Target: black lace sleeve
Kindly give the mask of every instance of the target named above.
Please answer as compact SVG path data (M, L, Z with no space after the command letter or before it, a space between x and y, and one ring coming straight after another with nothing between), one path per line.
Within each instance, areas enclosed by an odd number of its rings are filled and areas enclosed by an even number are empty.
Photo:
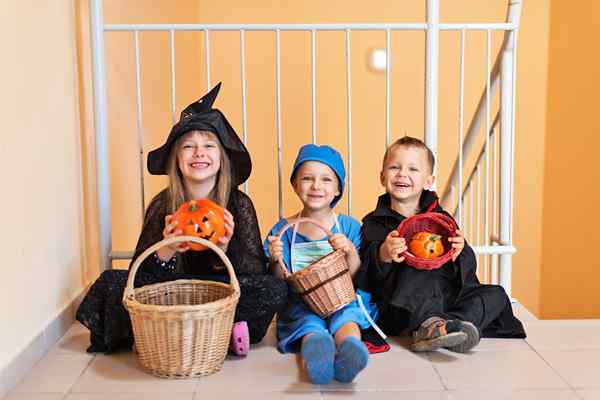
M239 274L267 274L267 261L262 248L261 235L255 209L251 199L244 193L236 189L231 192L230 211L234 218L235 227L234 232L227 254L231 259L232 263Z
M261 237L256 213L251 199L241 191L234 189L231 194L229 202L227 207L234 217L235 228L226 253L233 265L237 274L243 275L258 274L266 274L266 259L262 250ZM140 267L141 271L158 276L181 273L192 275L226 275L222 262L215 252L209 251L196 252L189 251L176 255L177 261L173 269L168 271L156 261L156 257L148 257ZM163 239L164 219L167 213L167 194L164 190L154 198L147 209L143 227L131 262L130 269L137 257L150 246Z
M138 256L149 247L163 239L164 221L167 211L167 192L164 190L153 198L147 208L141 233L137 243L135 251L129 266L130 269ZM149 273L156 273L157 263L153 257L147 257L140 267L140 270Z

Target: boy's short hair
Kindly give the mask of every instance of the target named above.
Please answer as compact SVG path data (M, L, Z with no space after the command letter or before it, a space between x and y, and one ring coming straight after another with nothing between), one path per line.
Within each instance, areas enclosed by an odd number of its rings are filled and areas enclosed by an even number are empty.
M406 147L413 147L421 149L425 151L427 156L427 160L430 167L431 172L433 172L435 165L435 158L433 153L422 140L409 136L405 136L395 141L387 148L383 158L382 169L385 168L385 165L391 153L395 148L403 146Z

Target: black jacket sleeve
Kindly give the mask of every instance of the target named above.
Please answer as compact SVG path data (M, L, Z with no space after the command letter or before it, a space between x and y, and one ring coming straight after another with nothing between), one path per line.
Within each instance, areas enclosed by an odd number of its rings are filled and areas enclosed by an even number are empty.
M163 234L167 205L167 195L166 191L162 191L153 198L147 208L141 232L131 261L129 266L130 270L138 256L149 247L163 239ZM151 255L143 261L139 269L144 272L149 273L156 273L157 264Z
M261 235L255 209L251 199L243 192L236 190L232 194L233 203L231 209L235 224L234 231L227 253L237 273L244 275L247 274L267 274L267 262L266 257L262 249Z
M363 221L363 240L360 252L361 258L361 266L355 277L355 285L361 289L373 292L379 287L381 287L381 282L386 280L394 267L394 263L388 263L382 262L379 258L379 249L390 231L387 228L376 221L370 220L367 216Z

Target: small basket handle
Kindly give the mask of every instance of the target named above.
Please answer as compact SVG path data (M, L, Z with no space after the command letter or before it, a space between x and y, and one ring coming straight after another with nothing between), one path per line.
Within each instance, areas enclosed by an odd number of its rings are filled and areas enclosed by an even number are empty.
M154 252L162 247L175 243L184 242L194 242L206 246L215 252L221 259L224 262L230 277L230 285L233 289L235 293L240 294L240 287L232 265L230 261L223 251L218 246L207 240L202 238L191 236L176 236L164 239L156 243L144 251L135 261L129 273L129 274L123 297L123 302L127 298L134 295L134 286L135 276L142 262Z
M302 222L309 222L315 225L325 232L328 238L330 238L334 235L331 231L319 222L311 218L301 217L289 223L284 226L279 232L276 236L280 239L287 230L296 225ZM288 271L283 261L282 256L278 260L278 264L284 275L284 279L291 275Z

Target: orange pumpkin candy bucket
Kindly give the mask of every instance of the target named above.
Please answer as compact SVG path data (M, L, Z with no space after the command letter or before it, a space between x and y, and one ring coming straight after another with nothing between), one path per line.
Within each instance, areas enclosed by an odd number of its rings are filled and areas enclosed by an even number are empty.
M439 268L446 263L450 261L455 252L448 239L456 235L458 227L454 219L447 215L442 213L432 212L428 212L415 215L404 220L400 223L397 229L401 237L404 237L410 249L402 254L407 264L419 270L433 270Z
M179 221L177 227L181 229L184 235L199 237L215 244L218 244L220 238L225 235L224 218L224 209L208 199L202 199L198 200L192 200L182 204L179 208L173 215L173 220ZM192 250L201 251L208 249L205 245L189 242L187 244Z

